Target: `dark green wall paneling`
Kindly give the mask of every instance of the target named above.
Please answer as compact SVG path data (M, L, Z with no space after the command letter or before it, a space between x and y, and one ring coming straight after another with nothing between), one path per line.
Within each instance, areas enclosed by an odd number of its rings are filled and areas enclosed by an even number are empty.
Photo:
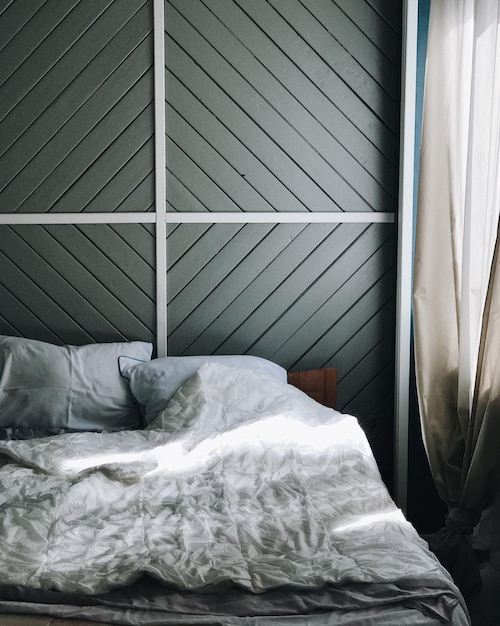
M15 0L5 3L0 14L0 214L154 211L153 21L152 0L117 0L53 1ZM152 225L94 225L0 226L0 331L62 343L83 343L93 341L125 339L155 339L155 239Z
M24 0L13 0L0 15L0 27L4 35L0 49L0 213L146 211L154 208L153 137L152 2L147 0L78 0L35 2Z
M167 210L183 213L197 211L397 212L400 45L400 8L396 2L357 2L322 0L166 0L166 8L167 156ZM339 408L359 416L375 450L386 482L391 483L392 465L395 308L395 224L349 224L245 224L181 225L170 229L168 239L168 332L170 354L248 353L271 358L290 370L334 365L339 371Z
M396 214L397 204L401 2L391 0L165 0L167 212L185 217L192 212L281 213ZM392 467L396 224L372 222L363 223L271 224L169 224L167 243L168 353L245 353L262 355L294 370L328 365L339 368L339 407L358 416L370 437L385 479L390 484ZM150 212L155 210L153 0L8 0L0 4L0 215ZM154 339L156 322L155 225L127 224L0 225L0 332L68 343L122 339Z
M11 226L0 226L0 333L18 335L59 343L85 343L100 341L139 339L154 340L155 329L154 276L154 233L150 226L134 225L61 225L45 226L33 225Z
M166 56L169 208L178 211L203 210L216 211L394 211L396 206L398 155L400 36L368 2L338 3L328 0L251 0L169 0L166 4ZM390 3L398 21L398 3ZM184 189L189 189L193 197L186 199Z
M168 256L169 348L171 354L253 354L274 360L288 369L298 370L326 366L337 367L339 371L338 394L339 408L359 417L376 451L385 479L390 483L393 417L394 351L394 224L279 224L243 224L187 225L171 227L168 238Z

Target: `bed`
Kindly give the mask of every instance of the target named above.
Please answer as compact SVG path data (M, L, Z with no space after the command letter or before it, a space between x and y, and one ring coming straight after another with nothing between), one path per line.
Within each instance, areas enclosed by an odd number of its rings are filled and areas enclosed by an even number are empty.
M0 623L15 626L121 624L127 626L192 625L369 625L470 624L466 607L458 589L392 500L381 479L369 444L355 417L336 411L336 370L326 369L290 374L271 361L247 355L150 358L154 347L146 342L123 342L61 347L24 338L0 336Z

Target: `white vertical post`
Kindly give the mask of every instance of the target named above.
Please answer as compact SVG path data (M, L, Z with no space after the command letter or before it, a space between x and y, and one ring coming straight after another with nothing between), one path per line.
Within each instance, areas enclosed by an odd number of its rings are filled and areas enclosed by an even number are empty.
M412 290L413 229L414 167L416 85L417 42L418 28L418 0L405 0L403 4L401 79L400 165L399 183L398 233L396 324L395 386L395 442L394 493L397 504L406 514L407 504L409 409L409 396L411 329L412 317L411 312Z
M154 91L155 131L155 200L156 222L156 343L158 356L165 356L167 351L167 278L166 243L166 182L165 103L166 90L165 79L165 49L164 0L153 0L154 29L153 33L154 43Z

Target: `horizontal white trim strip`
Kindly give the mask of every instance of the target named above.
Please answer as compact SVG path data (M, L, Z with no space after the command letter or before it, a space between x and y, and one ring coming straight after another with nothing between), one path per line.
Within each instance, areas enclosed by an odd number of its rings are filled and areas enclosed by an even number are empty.
M166 223L176 224L187 223L306 223L394 223L395 217L393 213L362 212L246 212L188 212L184 213L174 212L166 212L165 217ZM0 224L9 225L86 224L145 223L156 223L156 216L155 212L132 213L58 213L0 214Z
M166 223L393 223L395 219L394 213L358 212L282 212L218 212L188 212L184 213L172 212L166 212Z
M0 224L23 225L72 224L104 224L127 223L156 223L156 214L153 212L124 212L122 213L52 213L0 214Z

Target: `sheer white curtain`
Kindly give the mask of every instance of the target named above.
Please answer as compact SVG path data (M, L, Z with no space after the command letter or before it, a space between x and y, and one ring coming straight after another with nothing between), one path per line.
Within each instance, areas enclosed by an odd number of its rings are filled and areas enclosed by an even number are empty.
M414 303L416 369L420 411L425 445L437 489L450 510L445 529L439 532L436 551L467 592L477 587L478 579L469 560L472 556L467 536L478 522L481 512L493 504L500 482L500 263L498 232L500 204L500 0L431 0L427 58L415 262ZM500 549L499 539L489 539L489 549ZM496 530L496 537L500 537L500 524Z

